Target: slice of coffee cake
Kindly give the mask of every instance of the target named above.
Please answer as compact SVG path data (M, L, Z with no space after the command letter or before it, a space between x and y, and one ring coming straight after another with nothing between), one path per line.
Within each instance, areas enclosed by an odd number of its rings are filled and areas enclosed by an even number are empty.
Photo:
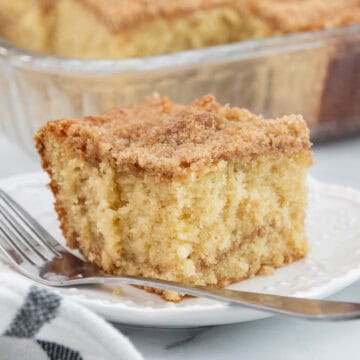
M253 276L265 269L276 268L304 257L308 249L304 226L306 199L305 179L308 167L312 164L308 130L301 116L292 115L273 120L266 120L242 109L219 105L210 95L187 106L175 104L166 98L149 99L138 105L113 110L97 116L48 122L36 135L36 145L42 159L43 166L52 179L50 185L56 200L55 204L64 234L70 246L81 250L88 260L95 263L109 273L139 275L196 284L222 286ZM171 292L160 292L166 300L179 301L182 295Z

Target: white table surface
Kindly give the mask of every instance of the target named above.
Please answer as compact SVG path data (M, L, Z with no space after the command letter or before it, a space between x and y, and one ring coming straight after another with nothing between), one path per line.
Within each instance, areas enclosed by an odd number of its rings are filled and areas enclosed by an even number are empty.
M234 325L221 326L193 329L147 329L115 325L129 337L143 354L146 359L238 359L245 360L249 359L286 360L292 359L343 360L360 359L360 320L356 321L337 323L327 323L309 322L289 319L282 317L274 317L268 319ZM311 170L311 174L324 181L355 187L360 190L360 137L352 139L320 145L313 148L316 164ZM0 178L40 169L39 163L25 154L0 135ZM352 301L360 301L360 281L332 297Z

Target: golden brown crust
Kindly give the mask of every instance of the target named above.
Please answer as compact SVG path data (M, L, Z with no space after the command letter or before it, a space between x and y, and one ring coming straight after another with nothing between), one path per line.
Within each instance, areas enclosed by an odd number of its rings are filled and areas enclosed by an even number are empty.
M212 96L207 96L188 106L175 104L165 97L148 99L142 103L106 112L102 115L75 119L52 121L40 129L36 136L37 149L42 155L45 138L50 135L60 137L67 145L95 167L104 158L108 159L119 172L130 172L141 175L146 174L153 175L159 178L166 177L181 176L190 168L197 170L220 160L231 161L244 157L267 155L276 155L282 153L294 155L310 147L308 127L300 115L292 115L273 120L266 120L244 109L222 106L216 102Z
M257 16L272 25L272 27L282 33L306 31L342 26L360 22L360 0L300 0L253 0L249 3L253 14Z
M120 31L137 25L142 22L161 17L167 17L182 16L200 10L206 10L224 6L233 8L243 12L251 11L256 16L272 25L273 29L282 32L291 32L312 30L345 25L360 22L360 0L304 0L300 1L296 0L195 0L191 1L173 0L133 0L129 1L121 0L76 0L89 9L114 32Z
M54 207L57 214L61 230L63 234L67 241L67 245L72 248L78 248L78 244L77 237L73 230L69 224L67 217L67 213L57 196L59 191L59 186L55 180L51 180L48 186L51 190L54 196L55 200ZM45 162L44 158L46 157L42 156L42 165L45 171L51 176L51 167Z

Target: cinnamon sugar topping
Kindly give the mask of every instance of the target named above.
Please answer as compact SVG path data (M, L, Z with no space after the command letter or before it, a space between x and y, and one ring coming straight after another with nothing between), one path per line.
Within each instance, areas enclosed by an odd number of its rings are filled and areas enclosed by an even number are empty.
M137 24L143 21L160 17L169 17L183 15L199 10L204 10L226 5L232 5L240 0L193 0L189 1L179 0L97 0L76 0L89 8L103 20L114 32Z
M195 0L189 1L175 0L76 0L91 10L114 31L118 31L137 25L142 22L160 17L169 17L185 15L200 10L205 10L223 6L233 8L243 12L250 13L273 26L273 30L284 32L291 32L312 30L360 22L360 0L354 0L241 0Z
M180 175L189 167L197 169L220 160L233 161L242 157L268 155L275 155L281 153L296 154L310 147L308 128L300 115L292 115L273 120L266 120L243 109L219 105L212 96L207 96L188 106L175 104L165 97L148 99L137 105L111 110L99 116L53 121L44 126L37 134L37 144L40 149L43 137L52 134L63 137L72 149L83 154L94 165L105 156L121 171L145 172L160 177L166 177Z
M360 0L293 0L253 0L249 2L253 14L272 25L273 28L284 33L290 32L307 31L334 27L346 25L360 22Z

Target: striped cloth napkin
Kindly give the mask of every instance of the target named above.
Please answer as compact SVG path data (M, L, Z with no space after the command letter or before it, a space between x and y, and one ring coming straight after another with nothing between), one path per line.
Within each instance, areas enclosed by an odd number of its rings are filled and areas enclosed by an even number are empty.
M60 296L46 289L37 287L32 283L19 275L8 271L0 273L0 360L22 360L26 359L47 360L121 360L138 360L143 358L126 337L104 320L88 309L68 299Z

